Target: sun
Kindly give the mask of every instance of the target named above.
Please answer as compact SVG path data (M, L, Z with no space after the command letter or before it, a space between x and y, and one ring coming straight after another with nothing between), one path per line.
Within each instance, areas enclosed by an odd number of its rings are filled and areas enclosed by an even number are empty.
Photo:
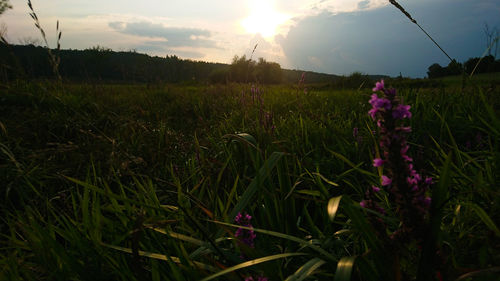
M241 24L245 29L249 33L260 33L264 37L271 37L276 34L276 30L279 25L283 23L287 20L287 16L278 12L274 8L274 1L270 0L255 0L251 2L250 12L248 17L242 20Z

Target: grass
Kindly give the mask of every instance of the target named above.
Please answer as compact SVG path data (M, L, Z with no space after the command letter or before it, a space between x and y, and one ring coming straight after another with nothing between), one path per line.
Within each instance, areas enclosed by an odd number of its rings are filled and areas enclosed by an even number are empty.
M376 237L359 202L368 188L379 181L379 171L371 165L376 152L375 126L368 115L370 91L299 90L282 86L260 87L252 92L250 85L200 86L159 85L155 87L120 85L93 85L19 81L4 85L0 98L0 136L1 224L0 276L7 280L107 280L111 279L128 280L144 279L159 280L243 280L249 276L265 276L272 280L379 280L387 275ZM500 218L498 189L500 158L499 87L482 87L469 84L462 92L459 84L444 82L446 87L397 89L405 103L412 106L410 152L419 170L435 178L442 200L441 219L435 221L440 262L438 269L428 270L433 277L437 271L448 281L467 273L475 271L474 280L494 280L500 256L498 222ZM255 248L245 247L235 240L234 216L240 211L249 212L257 236ZM407 258L401 261L401 268L415 276L418 249L402 249ZM383 219L390 223L397 223L390 213ZM353 136L353 128L358 128L358 136Z
M484 86L497 87L498 83L498 78L499 73L481 73L479 74L474 74L469 80L468 78L466 82L471 84L472 85L480 85ZM455 76L449 76L441 78L435 79L442 82L445 86L460 85L461 85L463 79L462 75L459 75Z

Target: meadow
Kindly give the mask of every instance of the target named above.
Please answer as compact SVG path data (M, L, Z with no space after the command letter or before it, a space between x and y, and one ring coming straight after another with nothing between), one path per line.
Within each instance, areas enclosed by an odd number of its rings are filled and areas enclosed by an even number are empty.
M384 155L381 127L368 113L374 106L372 84L356 89L331 89L307 85L210 84L202 85L159 84L135 85L20 80L1 85L0 98L0 233L0 278L7 280L375 280L500 280L500 190L500 75L473 75L462 88L462 77L444 78L429 86L393 79L385 81L385 87L397 86L397 103L410 105L411 116L401 116L401 130L409 147L406 153L417 173L430 179L424 195L432 200L420 221L408 221L392 190L382 180L390 167L376 164ZM424 232L404 232L405 240L394 235L406 227L423 228ZM366 206L370 199L384 211Z

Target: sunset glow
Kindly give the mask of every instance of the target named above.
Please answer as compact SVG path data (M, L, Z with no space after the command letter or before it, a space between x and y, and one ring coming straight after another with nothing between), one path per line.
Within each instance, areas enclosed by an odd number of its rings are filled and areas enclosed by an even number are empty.
M250 15L241 22L241 24L247 32L252 34L259 33L264 37L271 37L275 35L277 27L282 24L287 20L287 16L275 10L273 1L267 0L259 0L257 1L252 1L250 9Z

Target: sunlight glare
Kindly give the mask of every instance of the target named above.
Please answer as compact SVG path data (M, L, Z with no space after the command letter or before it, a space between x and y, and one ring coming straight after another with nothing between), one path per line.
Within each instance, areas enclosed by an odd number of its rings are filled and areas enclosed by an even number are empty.
M287 20L287 16L276 11L275 12L273 0L255 0L251 2L250 12L249 16L242 21L241 24L245 29L249 33L260 33L264 37L271 37L275 35L278 26L283 23Z

